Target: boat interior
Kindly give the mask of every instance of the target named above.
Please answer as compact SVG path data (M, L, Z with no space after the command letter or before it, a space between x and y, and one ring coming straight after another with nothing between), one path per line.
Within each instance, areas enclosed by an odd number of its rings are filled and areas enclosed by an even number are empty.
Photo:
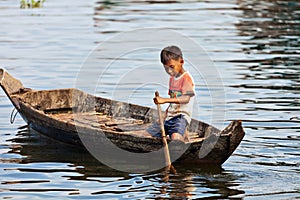
M18 95L23 103L25 103L37 110L54 119L67 123L74 123L95 128L99 128L124 134L133 134L143 137L148 126L157 119L157 110L147 107L112 100L99 97L96 97L76 89L59 89L57 90L27 91L20 95ZM204 138L214 132L219 132L219 130L202 122L193 119L186 132L185 138L186 142L192 142L204 139Z
M72 88L68 89L40 90L32 90L29 88L25 88L21 82L13 77L3 69L0 69L0 85L16 107L18 104L14 99L18 99L17 101L26 105L44 114L50 118L61 122L95 128L99 128L121 134L131 134L143 137L146 129L150 124L158 120L158 114L156 109L119 101L112 100L94 96L77 89ZM213 133L218 133L221 131L214 127L198 120L192 119L192 120L186 131L185 138L186 142L192 142L202 140Z

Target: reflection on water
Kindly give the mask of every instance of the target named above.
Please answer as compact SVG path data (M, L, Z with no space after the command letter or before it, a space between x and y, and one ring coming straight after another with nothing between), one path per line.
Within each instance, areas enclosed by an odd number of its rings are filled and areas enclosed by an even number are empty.
M300 40L300 5L298 1L263 0L259 1L246 0L228 1L134 1L104 0L92 2L76 0L71 2L54 0L45 2L43 9L20 9L18 3L0 0L0 21L2 25L0 32L0 63L24 82L25 86L41 89L64 87L71 87L84 59L93 47L121 32L145 27L168 28L178 31L198 42L207 52L222 76L223 85L205 85L204 77L197 78L196 83L198 88L201 120L209 121L211 109L209 90L225 89L226 93L226 120L242 119L247 135L235 153L220 169L202 168L180 164L175 164L178 174L166 174L163 170L146 174L130 174L116 171L101 164L82 149L55 142L27 129L16 130L25 123L18 116L14 125L9 124L9 116L12 108L2 91L0 95L0 178L0 196L6 198L49 198L62 197L86 199L125 198L135 199L154 198L161 199L175 197L180 199L223 198L239 198L248 197L257 198L292 199L299 197L300 190L299 186L300 160L299 130L300 104L299 100ZM137 61L131 58L124 61L124 65L109 74L108 79L112 82L118 80L115 76L120 73L120 69ZM152 95L149 90L144 90L147 94L140 93L135 103L144 104ZM106 94L111 91L112 86L107 84L99 94ZM149 53L144 52L145 58L138 61L144 64L149 62Z
M300 50L299 41L300 39L299 2L293 1L286 2L280 1L257 1L253 2L247 1L238 1L239 9L243 11L242 17L239 22L235 24L240 33L238 34L248 39L242 42L243 46L242 50L247 56L243 59L229 60L243 69L238 73L243 82L235 85L231 85L231 87L240 88L241 92L249 94L246 98L241 98L239 102L248 106L239 110L247 112L256 118L251 121L263 122L266 128L279 129L283 126L287 129L294 128L299 130L299 126L288 120L295 115L299 115L299 101L300 61L299 54ZM256 122L253 128L258 128ZM260 116L261 112L265 116Z
M208 168L204 167L200 168L177 163L173 166L177 169L177 174L171 174L163 170L147 174L130 174L114 170L102 164L91 156L86 150L76 147L57 142L49 138L47 138L32 130L25 129L18 131L17 137L10 140L19 145L13 145L11 150L7 153L21 155L21 158L13 160L13 163L18 163L18 167L6 166L5 173L21 173L24 175L11 180L7 179L1 183L5 186L3 190L7 190L6 195L13 195L17 192L48 192L46 193L59 192L71 195L80 195L84 198L90 195L100 198L108 196L116 198L122 197L139 198L145 198L145 191L148 198L170 198L174 197L187 198L195 197L199 198L210 197L226 197L229 195L235 195L242 194L245 192L229 187L237 185L235 175L220 168ZM10 185L16 185L17 189L6 189ZM85 183L79 187L75 183L79 181ZM2 163L9 163L12 161L3 159ZM88 194L85 190L85 187L89 187ZM57 186L61 184L65 186L62 188ZM206 193L210 190L210 194Z
M299 2L292 2L274 1L268 2L262 1L251 3L248 1L239 1L239 5L243 12L243 17L241 21L236 24L241 36L249 36L248 40L243 42L244 46L243 51L249 55L246 60L232 60L232 62L238 62L247 63L248 67L248 72L244 74L244 79L249 80L261 80L259 81L251 81L256 85L250 84L246 84L241 87L262 88L280 90L288 90L292 93L299 94L299 83L300 79L299 70L300 61L299 56L300 48L299 43L300 37L300 13L298 12L300 7Z

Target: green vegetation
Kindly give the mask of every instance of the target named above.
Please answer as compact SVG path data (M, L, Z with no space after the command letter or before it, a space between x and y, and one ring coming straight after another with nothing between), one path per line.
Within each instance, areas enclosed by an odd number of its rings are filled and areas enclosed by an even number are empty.
M20 0L20 7L21 9L32 8L40 8L42 7L44 2L46 1L44 0L36 0L38 1L34 0Z

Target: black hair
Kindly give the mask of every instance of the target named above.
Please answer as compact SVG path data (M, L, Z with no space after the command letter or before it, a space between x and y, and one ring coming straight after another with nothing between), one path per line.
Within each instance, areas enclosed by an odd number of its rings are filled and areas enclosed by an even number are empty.
M165 64L169 62L169 61L173 59L174 60L178 60L183 58L182 52L180 48L176 46L170 46L166 47L162 50L160 55L161 61L161 63Z

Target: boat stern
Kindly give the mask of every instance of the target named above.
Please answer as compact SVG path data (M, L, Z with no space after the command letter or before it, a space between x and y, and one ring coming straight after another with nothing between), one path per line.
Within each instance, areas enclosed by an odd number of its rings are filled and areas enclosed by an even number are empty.
M239 145L244 137L245 136L245 132L242 126L242 121L240 120L234 120L221 132L221 136L223 134L227 135L226 134L230 135L230 145L228 155L228 157L232 154Z

